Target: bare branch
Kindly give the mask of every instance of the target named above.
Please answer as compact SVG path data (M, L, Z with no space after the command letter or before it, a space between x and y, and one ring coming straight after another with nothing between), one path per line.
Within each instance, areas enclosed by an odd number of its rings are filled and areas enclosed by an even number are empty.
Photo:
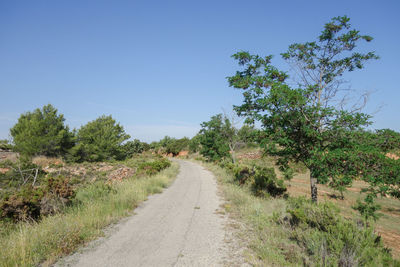
M32 186L34 186L36 182L38 174L38 168L36 168L35 173L35 175L33 181Z

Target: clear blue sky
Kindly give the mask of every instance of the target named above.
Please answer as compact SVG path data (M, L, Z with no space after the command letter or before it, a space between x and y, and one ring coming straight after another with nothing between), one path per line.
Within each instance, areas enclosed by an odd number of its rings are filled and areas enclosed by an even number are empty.
M364 71L353 73L350 77L353 88L375 91L368 104L366 112L374 112L379 106L384 105L374 117L374 128L390 128L400 131L400 92L398 84L400 73L400 1L249 1L72 1L39 1L0 1L0 138L8 138L9 130L16 122L20 114L51 103L65 116L67 124L72 128L77 128L103 114L110 114L121 123L132 137L147 141L157 140L166 135L178 137L192 136L198 131L200 122L208 120L210 116L241 102L240 92L228 87L225 77L233 74L237 68L236 63L229 57L238 50L245 50L262 55L284 52L290 43L314 40L331 17L342 15L350 16L353 25L363 33L372 35L375 39L368 47L382 56L380 60L369 64ZM276 55L274 63L283 68L287 67Z

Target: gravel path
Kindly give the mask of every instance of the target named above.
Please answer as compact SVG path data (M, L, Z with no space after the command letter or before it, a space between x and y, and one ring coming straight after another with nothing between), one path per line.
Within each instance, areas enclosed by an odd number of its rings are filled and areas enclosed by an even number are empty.
M202 167L195 163L179 160L180 168L180 173L174 183L161 194L152 196L141 206L135 210L135 215L125 220L111 230L112 234L102 240L95 242L82 251L60 261L56 266L192 266L220 266L229 259L227 246L224 240L225 236L225 227L227 219L217 212L222 202L217 194L217 186L213 175Z

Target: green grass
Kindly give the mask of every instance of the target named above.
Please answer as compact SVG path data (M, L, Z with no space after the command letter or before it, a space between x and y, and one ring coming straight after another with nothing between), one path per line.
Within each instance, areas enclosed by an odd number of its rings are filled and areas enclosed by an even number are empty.
M70 253L80 246L102 235L105 227L123 218L132 214L132 210L150 194L160 193L162 189L169 185L178 172L178 165L174 163L170 167L153 176L127 179L120 183L113 184L108 187L102 183L94 184L80 189L77 193L77 203L62 213L44 218L38 222L29 223L25 222L14 225L2 223L0 234L0 266L36 266L40 264L47 266L55 262L59 257Z

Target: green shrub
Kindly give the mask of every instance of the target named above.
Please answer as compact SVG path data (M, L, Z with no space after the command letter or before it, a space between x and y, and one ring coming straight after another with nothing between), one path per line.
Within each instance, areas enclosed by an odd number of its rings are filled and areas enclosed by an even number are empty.
M337 223L339 216L339 210L336 206L329 202L321 203L317 205L313 204L311 201L303 197L299 198L289 198L289 206L287 211L291 216L290 221L293 226L301 226L306 225L310 227L315 228L322 231L327 231L327 229L330 225L334 225Z
M273 168L255 166L253 172L254 178L254 182L252 186L253 191L258 195L262 195L267 194L273 197L282 196L287 190L284 184L283 180L278 179Z
M226 169L230 171L234 171L237 166L240 166L231 162L233 161L227 158L225 158L223 159L219 162L219 166L222 168Z
M148 175L153 175L170 166L171 165L170 161L167 160L162 158L162 159L157 160L150 162L144 162L140 164L138 169Z
M275 217L275 221L284 225L289 233L291 239L296 241L299 246L304 249L309 258L303 260L307 265L326 266L392 266L397 264L392 258L389 250L384 247L380 237L374 233L373 228L344 218L339 213L339 209L333 204L328 202L316 204L308 200L304 198L293 198L289 199L287 209L289 216L282 219Z
M11 150L13 149L13 145L8 142L10 141L3 139L1 139L0 142L0 149L5 150Z
M58 176L52 177L54 176L50 176L45 179L44 184L44 189L47 194L51 194L56 196L59 197L70 199L74 197L75 193L72 186L70 182L70 179L63 176Z
M125 158L129 158L133 156L135 154L139 154L145 151L146 150L148 145L145 143L137 139L132 140L134 141L129 141L124 144L123 147L123 153Z
M359 198L356 203L352 208L358 211L365 220L367 220L372 217L375 221L382 215L376 212L380 209L380 205L374 202L375 195L371 194L367 194L363 203Z
M271 196L273 197L286 196L285 192L287 191L286 187L283 180L277 178L274 168L262 167L255 165L251 166L237 164L233 164L232 162L227 159L220 161L219 166L231 172L235 178L235 181L241 186L245 185L249 185L255 195L260 196Z
M187 137L183 137L185 138L177 139L172 138L166 145L165 150L166 148L166 153L170 154L170 153L174 155L178 155L180 151L187 150L189 149L189 145L190 139L187 138Z
M30 185L22 186L18 191L5 195L1 201L0 199L0 218L3 219L10 220L15 222L20 221L35 220L40 217L40 202L43 196L43 192L39 188L35 188Z
M201 138L200 134L195 135L191 140L190 138L189 145L189 151L190 153L194 153L199 152L200 148L201 148L200 143L200 138Z
M70 204L72 199L75 195L75 193L69 179L62 176L53 177L51 176L45 178L40 186L32 186L30 183L16 188L9 189L7 193L3 194L2 198L0 201L0 219L10 220L14 222L32 220L37 220L42 216L56 213L60 211L66 206Z
M247 166L235 165L232 169L234 176L236 180L240 185L244 185L245 183L249 181L249 179L253 174L251 169Z

